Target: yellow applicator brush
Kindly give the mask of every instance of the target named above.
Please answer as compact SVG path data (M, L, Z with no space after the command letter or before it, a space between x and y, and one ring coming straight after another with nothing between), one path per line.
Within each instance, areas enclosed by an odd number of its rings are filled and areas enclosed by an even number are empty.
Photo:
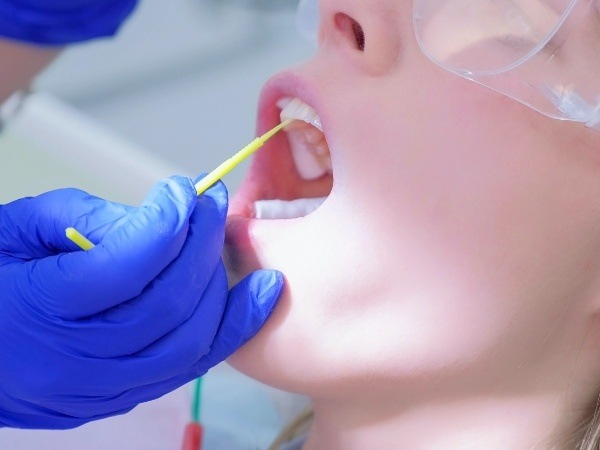
M284 121L272 129L256 139L226 160L195 185L197 195L201 195L209 188L240 164L240 163L253 154L259 149L272 137L294 120L292 118ZM82 250L91 250L95 245L73 227L66 228L66 230L66 237L79 246Z
M197 195L200 195L219 180L227 174L243 161L254 153L260 148L272 137L278 132L290 123L293 119L289 119L284 121L269 131L254 140L231 157L222 163L205 177L195 185L197 193Z

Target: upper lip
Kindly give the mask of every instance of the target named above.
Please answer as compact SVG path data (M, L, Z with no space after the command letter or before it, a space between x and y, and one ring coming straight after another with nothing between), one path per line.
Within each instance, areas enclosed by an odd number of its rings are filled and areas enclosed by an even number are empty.
M309 81L296 73L289 71L277 75L271 78L266 84L263 89L259 100L258 129L259 134L266 132L274 126L280 121L279 115L280 111L276 104L277 100L284 97L295 97L314 108L319 114L321 109L319 103L319 98L314 88Z

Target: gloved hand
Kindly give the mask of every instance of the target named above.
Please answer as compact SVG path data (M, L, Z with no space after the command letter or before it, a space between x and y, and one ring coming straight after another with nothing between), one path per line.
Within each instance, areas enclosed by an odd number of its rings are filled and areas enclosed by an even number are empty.
M135 7L137 0L0 0L0 36L37 44L44 44L61 45L88 40L94 38L114 35L118 29L120 25Z
M183 177L173 177L158 184L138 209L108 202L74 189L59 190L0 206L0 425L24 428L71 428L92 420L126 412L139 403L157 398L199 376L223 360L257 332L270 313L283 285L283 276L277 271L256 271L229 291L221 257L228 193L221 182L197 199L192 181ZM91 251L82 251L65 237L64 229L72 225L97 245Z

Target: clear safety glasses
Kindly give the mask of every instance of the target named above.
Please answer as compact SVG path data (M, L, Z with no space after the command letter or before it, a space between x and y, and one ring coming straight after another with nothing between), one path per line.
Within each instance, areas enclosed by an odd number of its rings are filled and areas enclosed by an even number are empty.
M413 25L416 38L424 54L441 68L486 86L520 102L552 118L582 122L600 132L600 0L413 0ZM318 21L318 0L300 0L298 20L301 31L315 33ZM368 49L368 35L365 42Z

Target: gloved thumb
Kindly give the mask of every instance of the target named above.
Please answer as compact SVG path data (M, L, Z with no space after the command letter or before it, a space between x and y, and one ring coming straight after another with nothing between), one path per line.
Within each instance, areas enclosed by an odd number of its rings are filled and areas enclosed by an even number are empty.
M272 312L284 288L284 278L281 272L273 270L260 270L254 272L246 277L231 289L222 321L215 337L209 353L201 359L196 369L199 374L205 373L209 369L224 360L255 335L262 327Z

